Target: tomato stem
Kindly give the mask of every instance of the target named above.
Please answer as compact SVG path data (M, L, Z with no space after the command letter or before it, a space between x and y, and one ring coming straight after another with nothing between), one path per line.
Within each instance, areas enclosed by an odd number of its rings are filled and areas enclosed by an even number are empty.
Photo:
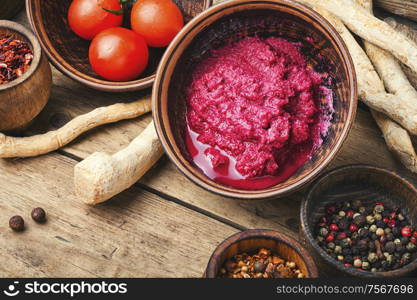
M102 9L110 13L112 13L119 16L123 15L126 8L125 5L131 4L136 2L138 0L119 0L119 2L122 6L122 9L118 10L107 9L107 8L102 7Z
M124 14L125 9L124 5L127 5L125 4L136 2L136 0L119 0L119 2L122 6L122 9L118 10L106 9L108 8L100 7L107 12L114 14L118 16L120 16Z
M123 9L117 10L108 9L103 7L102 8L102 9L110 13L114 14L118 16L120 16L124 14L124 10Z

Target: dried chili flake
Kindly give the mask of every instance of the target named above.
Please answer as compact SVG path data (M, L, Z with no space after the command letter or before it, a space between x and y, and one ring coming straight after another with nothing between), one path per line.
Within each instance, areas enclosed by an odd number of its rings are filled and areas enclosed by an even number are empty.
M287 261L280 257L268 249L262 248L251 255L247 253L238 254L226 261L220 270L218 277L223 278L304 278L305 276L297 266L295 262Z
M33 53L28 43L15 39L11 36L7 36L0 39L0 84L5 84L11 82L19 77L29 68L31 63L33 59Z

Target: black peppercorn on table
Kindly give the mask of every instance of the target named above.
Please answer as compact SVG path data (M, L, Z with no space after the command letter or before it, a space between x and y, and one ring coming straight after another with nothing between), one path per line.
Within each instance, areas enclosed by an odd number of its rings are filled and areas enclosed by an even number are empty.
M300 203L305 191L299 192L287 198L253 203L225 199L201 189L182 176L165 157L135 186L103 205L88 207L78 200L73 193L73 167L80 160L97 151L113 153L123 148L144 129L152 117L148 115L137 119L103 127L86 134L60 151L37 158L10 160L0 160L0 251L0 276L7 277L201 277L211 254L218 244L233 233L249 228L262 228L273 229L297 237L298 233ZM109 94L92 90L73 81L53 69L54 82L51 101L25 134L30 135L58 128L74 117L98 107L137 98L139 93ZM330 167L353 163L366 163L390 168L408 177L417 185L417 177L406 170L389 152L381 135L368 110L361 106L353 129L342 151ZM25 219L25 231L15 232L9 228L9 218L19 214ZM47 223L38 223L32 220L31 211L40 206L47 212ZM25 12L21 12L15 20L27 26ZM150 90L141 92L143 97L150 97Z

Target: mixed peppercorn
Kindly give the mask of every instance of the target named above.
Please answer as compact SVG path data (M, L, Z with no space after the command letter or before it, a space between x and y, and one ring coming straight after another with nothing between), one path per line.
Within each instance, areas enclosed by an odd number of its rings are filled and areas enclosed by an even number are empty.
M226 261L224 265L220 270L218 277L225 278L304 278L305 276L297 266L296 263L292 262L286 261L274 253L267 249L261 247L255 254L251 255L244 253L236 255L232 258Z
M11 36L7 36L0 39L0 84L5 84L11 82L19 77L29 68L31 63L33 59L33 52L28 43L15 39Z
M359 200L354 201L338 202L326 206L324 215L319 218L315 229L317 242L331 257L348 267L354 267L361 270L377 272L394 270L400 268L417 258L417 231L411 225L405 216L400 212L399 208L392 209L380 201L372 205L366 206Z

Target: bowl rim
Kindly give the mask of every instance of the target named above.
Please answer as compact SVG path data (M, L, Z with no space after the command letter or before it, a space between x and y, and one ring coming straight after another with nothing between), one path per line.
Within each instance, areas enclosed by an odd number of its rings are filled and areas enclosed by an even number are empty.
M152 86L156 77L156 72L146 77L130 81L119 82L106 80L102 78L95 78L84 73L78 70L68 63L66 61L53 46L48 36L40 33L45 31L45 27L43 22L39 22L35 23L35 19L39 19L35 17L36 11L34 7L33 0L26 0L26 11L30 26L38 38L43 50L44 50L50 61L54 66L56 68L65 75L89 87L99 90L109 92L128 92L142 90ZM202 12L212 6L213 0L204 0L204 6Z
M318 278L318 270L313 258L306 248L299 242L293 238L285 234L275 230L267 229L250 229L248 230L240 231L228 237L218 245L211 255L204 273L204 277L211 278L217 278L216 266L220 263L218 259L224 252L233 245L243 240L258 239L271 239L281 243L284 243L296 252L304 262L309 273L307 278Z
M328 171L323 174L311 185L302 201L300 209L300 230L302 230L308 242L312 247L326 262L340 271L356 277L395 277L402 276L406 273L410 273L417 269L417 259L411 262L407 265L395 270L380 272L361 271L352 267L346 267L336 261L319 246L315 240L307 220L307 208L309 201L312 201L312 195L317 188L321 185L323 181L334 174L337 174L343 172L348 172L353 169L372 171L380 173L389 177L394 177L415 193L417 198L417 187L398 173L388 168L380 167L368 164L349 164L337 167Z
M320 174L329 164L335 157L345 142L352 127L355 119L357 108L357 79L353 61L347 47L342 38L334 27L323 17L312 9L304 5L292 0L249 0L245 1L237 0L230 0L213 6L196 17L185 26L171 43L161 60L157 71L152 94L152 110L153 118L156 130L165 152L180 172L193 182L204 189L218 195L233 199L248 200L261 200L284 197L302 188L320 175ZM341 55L346 62L349 76L351 96L349 100L349 110L346 118L346 122L335 145L328 156L323 159L322 163L318 165L305 176L292 184L284 188L271 191L259 190L253 191L229 188L225 186L224 189L214 187L196 176L184 165L179 158L183 154L179 154L171 148L169 139L166 134L166 129L162 124L162 114L159 107L161 97L160 92L164 74L170 63L172 54L175 53L184 40L187 34L206 19L215 15L226 9L231 9L237 6L249 6L257 3L264 3L272 5L286 5L296 9L314 19L321 24L324 29L332 36L337 46L341 51ZM214 181L208 178L209 183Z
M42 50L40 45L35 35L28 29L19 23L7 20L0 20L0 28L5 28L11 31L13 31L25 37L27 41L30 45L32 47L33 57L32 61L29 67L21 76L10 82L5 84L0 84L0 92L13 88L21 84L30 78L35 72L39 66L41 61L42 55Z

